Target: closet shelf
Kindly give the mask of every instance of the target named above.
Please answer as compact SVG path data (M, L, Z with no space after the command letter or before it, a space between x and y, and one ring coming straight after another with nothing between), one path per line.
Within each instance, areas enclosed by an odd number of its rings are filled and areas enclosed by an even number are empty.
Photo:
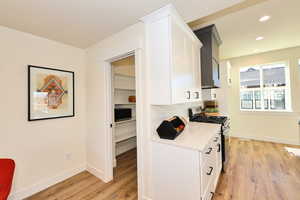
M126 140L136 137L136 135L127 135L127 136L120 138L116 139L115 142L118 143L119 143Z
M128 102L129 103L115 103L115 105L136 105L136 103L132 103Z
M115 90L119 90L130 91L135 91L135 88L114 88Z
M117 73L113 74L116 76L123 77L131 78L135 79L135 76L123 74Z
M129 119L127 120L126 120L115 122L116 127L117 126L123 124L133 122L137 120L135 119Z

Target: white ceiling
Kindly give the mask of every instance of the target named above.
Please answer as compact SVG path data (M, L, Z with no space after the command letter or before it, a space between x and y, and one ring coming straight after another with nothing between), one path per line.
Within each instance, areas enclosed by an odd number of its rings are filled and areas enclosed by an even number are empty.
M0 25L11 28L68 44L81 48L85 48L103 39L108 36L121 30L128 26L138 22L140 18L161 7L169 3L173 3L186 22L188 22L210 14L244 0L106 0L37 0L0 0Z
M248 8L227 15L205 24L216 24L223 43L220 49L220 55L222 59L236 57L264 52L279 49L297 46L300 45L300 0L269 0ZM263 23L258 21L260 17L265 15L270 15L271 19ZM255 41L258 36L263 36L265 40Z

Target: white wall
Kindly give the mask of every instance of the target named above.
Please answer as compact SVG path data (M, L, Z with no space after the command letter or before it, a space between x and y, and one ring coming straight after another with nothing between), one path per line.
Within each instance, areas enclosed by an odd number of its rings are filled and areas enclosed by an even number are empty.
M232 84L228 89L227 98L228 96L228 108L232 123L232 129L231 134L239 137L252 138L285 143L300 144L299 133L299 126L298 124L300 108L300 90L299 86L300 82L300 70L298 65L298 61L300 57L300 47L294 47L296 48L291 48L274 51L248 56L230 59ZM239 71L240 67L276 62L280 61L289 61L291 85L291 96L293 112L250 112L240 111L239 98Z
M106 113L111 112L111 108L109 106L109 102L106 102L107 87L108 81L106 76L107 60L116 57L123 55L125 53L130 52L138 48L142 49L144 44L144 25L141 23L137 23L110 37L91 47L87 51L87 63L88 61L87 74L88 79L87 82L87 92L88 96L87 107L88 126L87 145L87 154L88 170L103 180L107 181L112 177L107 177L110 168L106 164L109 154L106 141L107 141L108 132L107 128L110 124L109 119L106 118Z
M1 93L0 106L0 158L6 157L13 158L16 162L16 169L13 192L17 199L30 195L50 185L84 169L86 164L85 137L86 122L85 67L85 51L28 34L9 29L4 27L0 27L0 89ZM76 116L72 118L57 119L31 122L27 122L27 65L47 66L76 72L75 73ZM67 152L72 154L70 161L66 159Z
M229 87L228 80L228 71L230 68L230 63L225 61L221 61L223 62L220 62L220 79L221 87L217 89L215 89L216 94L216 98L218 102L218 109L220 114L224 115L228 115L228 92L230 85Z
M88 80L88 128L87 147L88 155L87 159L88 165L88 169L93 173L104 180L106 179L105 174L107 174L107 166L105 166L106 156L106 143L107 128L110 124L105 123L106 117L105 112L110 112L107 107L108 103L105 96L107 84L105 74L105 60L121 55L137 48L141 48L144 54L144 27L143 23L138 23L132 26L88 49L88 68L87 72ZM187 109L191 106L199 105L197 103L189 104L184 104L169 106L151 106L149 102L148 71L151 66L145 65L141 66L141 76L136 78L143 80L142 89L143 97L145 100L143 107L143 113L147 116L139 116L141 120L146 123L143 127L146 133L142 139L141 145L142 147L143 167L143 171L139 171L144 178L142 192L143 190L143 199L151 198L152 194L151 165L151 139L153 134L156 134L156 129L161 121L174 115L181 115L187 117ZM143 59L142 63L146 63L146 59ZM138 98L136 102L140 102Z

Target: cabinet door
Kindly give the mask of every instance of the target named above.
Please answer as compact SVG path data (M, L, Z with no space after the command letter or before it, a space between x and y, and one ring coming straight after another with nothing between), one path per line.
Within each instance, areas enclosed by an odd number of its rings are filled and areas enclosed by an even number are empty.
M214 141L214 146L213 144L216 153L215 154L215 158L216 170L218 171L220 170L222 165L221 150L221 138L220 134L216 134L213 141Z
M193 79L191 70L192 68L190 62L191 62L190 58L191 54L190 52L192 48L191 46L191 42L186 35L186 33L181 26L177 24L175 20L172 20L171 32L172 36L172 74L172 83L173 103L182 103L190 101L191 97L191 92L190 90L192 85Z
M210 184L208 189L206 193L205 194L202 199L205 200L212 200L214 195L214 191L216 191L212 188L214 187L213 184Z
M194 41L190 36L186 34L185 41L185 59L184 59L186 63L185 67L186 69L186 84L187 90L193 89L195 85L194 70L194 64L195 66L194 57Z
M192 98L196 101L198 101L202 100L201 85L201 67L200 46L199 44L194 42L193 45L193 54L192 52L193 58L192 57L193 63L193 77L194 81L193 92Z
M219 172L221 171L222 167L222 155L221 142L221 138L216 145L217 151L216 158L217 168Z
M195 67L195 71L196 77L195 76L196 82L195 80L196 84L196 88L201 92L202 85L201 84L201 59L200 46L201 45L197 44L195 45L194 46L194 53L195 59L194 57L195 64L194 69Z

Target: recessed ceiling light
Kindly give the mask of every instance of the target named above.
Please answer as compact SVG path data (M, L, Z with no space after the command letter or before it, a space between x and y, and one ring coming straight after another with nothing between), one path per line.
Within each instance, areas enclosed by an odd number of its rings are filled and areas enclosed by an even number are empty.
M260 18L259 21L262 22L268 21L271 17L269 16L264 16Z
M257 41L262 40L265 38L261 36L260 36L256 38Z

